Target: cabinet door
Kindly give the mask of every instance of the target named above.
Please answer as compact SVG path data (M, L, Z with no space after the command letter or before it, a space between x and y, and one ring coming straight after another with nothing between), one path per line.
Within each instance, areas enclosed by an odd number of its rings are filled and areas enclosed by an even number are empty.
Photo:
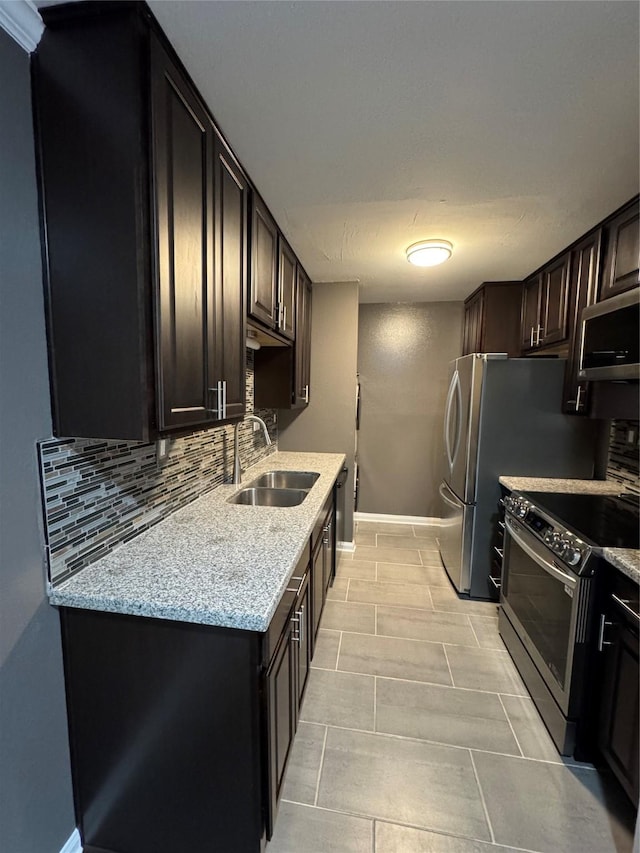
M467 303L465 303L463 350L464 355L482 351L482 330L483 308L483 294L481 291Z
M212 384L217 390L219 381L223 383L220 415L224 418L241 417L245 411L245 363L246 343L245 297L247 276L247 182L245 176L233 157L220 139L216 137L215 160L215 237L216 347L216 373Z
M543 271L542 276L542 288L543 300L539 332L536 337L539 345L547 345L564 341L568 333L568 306L570 261L571 255L567 253Z
M311 329L311 283L299 266L298 266L296 336L294 347L294 375L293 404L299 406L308 404L310 391L310 361Z
M283 633L283 638L272 660L267 673L268 706L267 710L269 785L269 798L267 812L267 837L271 838L287 763L296 728L297 716L297 664L296 643L293 637L293 622L289 621Z
M604 635L609 643L604 661L604 679L602 687L602 715L600 725L600 747L611 768L634 804L638 803L639 785L638 756L639 747L638 734L640 726L638 675L639 662L637 629L633 630L621 621L617 612L611 608L608 613L608 623L611 633Z
M522 302L521 341L522 348L525 350L532 349L535 345L537 328L539 327L541 283L539 274L524 283L523 289Z
M152 41L152 139L155 181L155 226L157 246L157 356L159 427L163 429L195 425L212 419L212 403L209 379L215 375L214 329L215 321L213 254L213 189L214 133L205 110L184 78L157 42Z
M612 221L608 227L608 245L601 291L600 300L604 299L637 286L640 280L639 271L640 240L638 200L634 204Z
M581 354L582 336L582 324L581 317L583 309L595 302L599 277L602 237L602 230L600 229L580 242L572 252L570 283L569 353L565 370L565 379L563 393L563 411L568 414L585 414L588 410L588 397L589 383L577 379Z
M249 290L249 315L272 328L276 325L276 310L278 287L278 229L266 207L255 191L252 195L251 239L252 247L251 272Z
M307 572L305 581L302 585L297 597L296 608L297 629L294 633L297 637L298 648L297 652L297 708L301 707L304 692L310 671L311 659L311 633L313 629L312 623L311 600L311 591L309 581L309 573Z
M322 542L314 553L313 558L311 578L312 590L312 605L313 617L311 627L312 649L312 656L315 650L315 645L321 617L324 603L325 591L324 581L325 573L325 565L326 553Z
M279 239L278 262L278 304L279 308L278 329L282 335L291 340L295 340L295 295L297 279L296 258L292 251L281 235Z

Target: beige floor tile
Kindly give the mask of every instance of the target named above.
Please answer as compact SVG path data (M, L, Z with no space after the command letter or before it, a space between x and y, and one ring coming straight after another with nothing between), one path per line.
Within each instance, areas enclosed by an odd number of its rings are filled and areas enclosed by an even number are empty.
M418 537L412 534L410 531L406 534L385 534L379 533L377 536L377 547L404 548L423 548L427 550L436 550L434 540L428 537Z
M288 762L282 795L284 799L300 803L314 804L320 766L325 739L326 727L312 723L300 722L296 734L294 742Z
M374 723L374 677L367 675L316 669L312 669L307 686L300 716L303 721L327 725L372 731Z
M400 607L378 606L377 611L377 634L427 641L447 643L474 647L478 646L476 637L471 628L467 617L461 614L412 609L407 607Z
M327 599L332 600L345 601L346 599L349 579L342 576L338 577L336 572L336 577L332 585L330 585L327 591Z
M318 796L319 806L446 832L454 831L484 840L491 840L470 756L467 750L390 737L329 728Z
M474 648L452 645L446 645L446 652L453 678L454 685L458 687L525 696L529 695L508 653L490 649Z
M442 583L441 575L439 570L428 567L379 562L377 565L377 575L376 579L379 581L387 581L402 582L426 585L433 584L437 585Z
M441 529L440 524L427 524L425 525L411 525L415 536L422 538L430 538L434 540L439 536Z
M371 580L376 580L376 561L351 560L340 564L337 569L336 574L336 578L355 578Z
M502 847L498 848L491 844L451 835L446 835L385 822L376 821L375 832L375 853L520 853L514 848Z
M379 636L343 633L338 660L338 670L416 681L450 685L451 679L442 644Z
M339 648L341 632L324 628L320 628L317 637L311 667L336 670L337 666L338 648Z
M377 534L373 532L364 531L356 533L355 538L355 542L356 548L358 545L363 546L376 546L376 542Z
M274 836L267 846L267 853L372 853L373 822L367 819L283 801L279 807Z
M423 563L425 565L438 567L442 572L444 577L447 577L440 556L440 552L437 550L427 550L421 548L419 552Z
M394 582L387 582L369 581L353 579L350 584L347 601L364 603L403 606L432 610L430 588L414 584Z
M497 618L471 615L470 614L469 619L478 640L480 647L490 649L505 651L506 648L498 631Z
M368 633L375 633L375 608L372 604L364 603L342 602L327 600L320 624L322 628L345 631Z
M410 534L412 530L412 526L408 524L388 522L374 522L358 521L356 527L356 532L368 532L388 534Z
M357 546L353 559L362 560L368 560L378 562L393 562L416 565L422 565L422 563L418 549L398 548L386 548L363 546Z
M519 748L498 695L429 684L422 684L378 678L376 688L376 731L458 746L493 751L505 754L520 755Z
M434 587L431 590L434 609L449 612L454 612L463 613L467 615L473 615L496 616L498 608L496 603L485 601L476 601L458 597L454 591L450 584L448 586Z

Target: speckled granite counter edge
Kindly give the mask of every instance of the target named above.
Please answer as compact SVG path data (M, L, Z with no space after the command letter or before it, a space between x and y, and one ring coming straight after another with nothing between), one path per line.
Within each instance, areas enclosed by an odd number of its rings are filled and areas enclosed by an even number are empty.
M626 549L604 548L602 551L603 557L612 565L636 583L640 584L640 550Z
M499 479L499 483L509 489L519 491L530 491L583 494L618 494L625 490L621 484L613 481L552 478L543 478L502 475Z
M49 601L54 605L258 631L265 631L307 543L321 511L345 460L344 454L278 452L267 457L245 472L242 486L220 486L177 511L162 522L86 568L59 586L49 589ZM315 470L321 475L301 505L287 508L253 507L229 504L227 499L266 470Z

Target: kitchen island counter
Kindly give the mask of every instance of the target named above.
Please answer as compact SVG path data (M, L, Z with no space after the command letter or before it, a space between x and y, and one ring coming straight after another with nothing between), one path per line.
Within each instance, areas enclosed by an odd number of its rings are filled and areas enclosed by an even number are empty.
M242 485L223 485L212 490L60 584L49 588L49 602L57 606L78 608L257 631L265 631L311 534L320 512L345 461L344 454L323 453L276 452L263 459L244 473ZM303 502L295 507L246 506L228 503L228 499L262 473L271 470L315 471L321 474Z

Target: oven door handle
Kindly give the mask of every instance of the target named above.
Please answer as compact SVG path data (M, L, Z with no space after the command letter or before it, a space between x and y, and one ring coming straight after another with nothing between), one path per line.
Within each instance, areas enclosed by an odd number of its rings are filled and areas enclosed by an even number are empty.
M517 544L540 566L549 574L557 580L565 584L573 590L577 585L577 580L559 569L553 564L546 560L530 545L522 537L514 527L507 516L505 520L507 530Z

